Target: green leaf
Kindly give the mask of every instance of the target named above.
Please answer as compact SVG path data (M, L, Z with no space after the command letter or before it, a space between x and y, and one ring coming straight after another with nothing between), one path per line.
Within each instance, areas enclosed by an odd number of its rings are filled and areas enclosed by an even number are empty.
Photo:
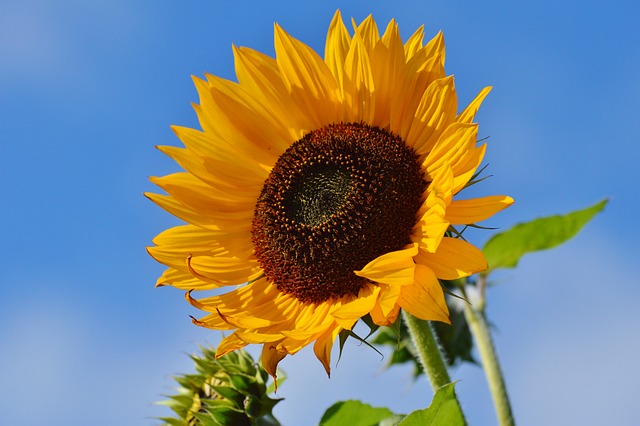
M589 222L596 214L603 210L608 201L605 199L590 207L564 215L559 215L536 219L530 222L518 224L506 231L495 235L485 244L483 251L487 259L490 271L499 268L510 268L515 267L522 256L528 253L540 250L550 249L563 243L575 236L585 224Z
M456 401L455 391L454 387L456 383L450 383L440 388L436 393L430 406L426 409L414 411L407 416L398 426L438 426L442 425L453 426L461 426L466 425L463 413L460 410L459 406Z
M376 408L356 400L349 400L335 403L325 412L320 421L320 426L341 426L345 425L354 426L375 426L395 415L387 408Z

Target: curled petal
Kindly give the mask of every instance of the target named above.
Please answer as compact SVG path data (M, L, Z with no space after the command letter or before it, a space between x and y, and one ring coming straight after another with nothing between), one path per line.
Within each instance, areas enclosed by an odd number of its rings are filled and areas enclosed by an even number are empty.
M377 282L392 285L405 285L410 283L413 279L415 265L412 258L418 253L418 244L413 244L402 250L387 253L371 261L360 271L354 271L356 275L366 278L373 282Z
M513 204L514 200L508 196L489 196L485 197L465 200L455 200L448 206L445 218L453 224L473 224L484 220L490 217Z
M487 269L487 262L481 250L463 240L455 238L444 237L437 249L434 253L420 250L415 259L417 263L428 266L439 278L447 280L453 280L481 272Z
M432 320L441 321L450 324L449 314L440 282L433 271L427 267L422 265L417 265L416 270L414 284L409 286L403 286L401 292L398 303L401 307L412 315L425 320Z
M327 374L330 378L330 368L331 350L333 346L334 341L342 329L342 328L337 326L332 328L327 329L316 341L314 345L314 352L316 356L320 361L324 367Z
M287 354L284 350L278 349L276 344L274 342L264 343L261 358L263 367L267 372L274 380L277 387L277 367L280 361L285 358Z

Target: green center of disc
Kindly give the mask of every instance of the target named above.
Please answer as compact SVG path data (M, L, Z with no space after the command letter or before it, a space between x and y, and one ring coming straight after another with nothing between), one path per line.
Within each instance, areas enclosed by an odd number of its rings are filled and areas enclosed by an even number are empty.
M309 167L292 184L283 202L288 217L300 224L315 227L327 222L333 216L339 214L354 190L354 183L350 172L339 165L327 164L319 164Z

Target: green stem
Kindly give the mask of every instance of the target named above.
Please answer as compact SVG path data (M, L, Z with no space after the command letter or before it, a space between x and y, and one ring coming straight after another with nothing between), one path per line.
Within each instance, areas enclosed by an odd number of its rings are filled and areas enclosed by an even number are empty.
M515 424L505 384L493 342L486 319L484 311L485 301L481 291L479 302L475 308L466 302L464 305L464 312L471 331L474 336L488 382L499 422L500 426L512 426Z
M441 351L430 322L417 318L403 310L403 318L406 324L421 362L435 392L436 392L443 386L452 383ZM460 413L463 417L463 412L454 389L455 403Z
M441 387L451 382L443 357L435 337L431 324L427 321L415 317L403 310L403 318L406 323L421 362L430 380L433 390L436 391Z

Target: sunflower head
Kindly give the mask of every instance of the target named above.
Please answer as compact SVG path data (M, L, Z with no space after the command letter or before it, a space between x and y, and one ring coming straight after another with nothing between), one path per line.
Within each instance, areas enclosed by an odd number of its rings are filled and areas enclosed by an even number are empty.
M337 335L367 314L378 326L394 323L401 308L422 319L450 322L440 279L452 280L486 270L486 261L479 249L463 240L454 226L473 224L489 217L514 202L509 196L493 196L463 200L453 199L475 176L487 147L477 144L477 126L473 117L490 88L486 88L460 113L453 78L444 74L444 44L441 32L425 44L422 27L403 42L395 21L391 21L381 35L371 16L348 31L337 11L330 25L323 57L275 25L275 59L248 48L234 48L237 83L209 75L195 81L201 103L195 107L202 130L173 127L185 148L163 147L159 148L177 161L186 171L153 179L168 195L148 194L149 198L187 223L158 234L148 252L168 268L157 283L187 290L187 301L208 314L193 323L207 328L232 331L217 347L217 357L253 343L263 344L262 362L273 376L281 359L312 343L316 355L329 373L331 348ZM219 289L216 296L197 298L192 291Z
M415 152L398 137L386 131L363 124L348 124L338 123L314 130L293 144L280 156L264 185L256 205L252 227L252 234L255 254L266 277L276 284L279 290L303 302L318 303L345 296L356 296L369 282L353 272L362 269L369 261L391 251L399 250L411 242L410 235L424 190L427 186Z

